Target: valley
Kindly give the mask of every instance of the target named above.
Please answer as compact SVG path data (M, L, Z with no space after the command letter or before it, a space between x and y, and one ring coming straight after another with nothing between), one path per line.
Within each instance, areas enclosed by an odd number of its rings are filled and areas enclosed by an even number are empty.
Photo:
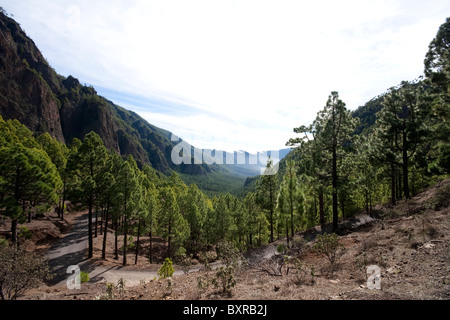
M218 149L200 149L97 93L96 89L71 75L63 76L54 69L15 18L0 7L0 299L5 300L398 300L450 300L450 178L450 17L443 22L428 47L422 67L424 75L412 80L404 80L351 111L338 91L328 91L321 105L307 106L317 112L314 119L300 117L293 128L284 123L292 112L290 104L269 114L270 130L288 130L292 134L279 150L265 150L253 154L242 150L227 153ZM230 115L229 124L252 127L264 114L251 113L249 108L246 121L239 123ZM190 106L220 118L222 113L194 104ZM313 89L296 88L297 104L302 106L301 94ZM258 136L255 145L270 144ZM162 100L159 111L170 104ZM165 113L166 120L175 116ZM76 280L68 286L67 279Z

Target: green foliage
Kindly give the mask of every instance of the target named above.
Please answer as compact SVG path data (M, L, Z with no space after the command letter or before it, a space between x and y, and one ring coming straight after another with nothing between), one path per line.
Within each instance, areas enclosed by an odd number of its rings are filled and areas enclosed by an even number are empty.
M286 253L288 249L287 245L282 243L283 244L279 244L277 247L277 252L281 254L282 254Z
M345 250L343 246L340 242L339 236L334 233L329 234L325 233L321 235L319 234L313 248L318 254L322 254L327 258L331 265L331 273L334 273L335 266L339 259L341 257Z
M239 260L241 257L241 255L239 251L234 245L231 241L221 240L217 245L217 254L219 259L227 266L232 266L237 267Z
M184 241L188 239L190 233L189 226L187 222L181 213L176 194L174 189L168 186L160 189L159 194L159 199L160 203L159 210L159 232L163 238L167 241L167 252L168 256L172 256L182 245Z
M261 208L261 209L265 211L268 222L269 220L270 236L270 242L274 242L274 231L277 224L277 217L276 212L278 189L278 173L273 174L275 170L273 160L269 158L267 165L265 170L267 174L261 176L257 184L257 201Z
M4 214L8 216L13 220L12 227L12 238L14 242L17 236L17 222L23 222L28 212L31 215L32 208L43 204L56 204L58 200L57 191L61 186L61 180L55 166L51 161L45 151L34 148L25 147L20 142L9 147L0 147L0 181L1 207L5 208Z
M18 236L19 238L30 239L31 239L32 235L29 229L25 226L21 226L19 227Z
M80 276L80 280L82 284L88 282L89 282L90 278L89 277L89 273L81 271Z
M223 266L218 269L216 273L215 278L212 279L212 283L216 288L220 288L222 289L222 293L227 293L231 296L231 290L235 287L236 283L236 279L235 274L234 267L230 266Z
M166 258L163 264L157 273L159 277L163 279L165 278L172 277L175 270L174 269L172 264L172 260L170 258Z

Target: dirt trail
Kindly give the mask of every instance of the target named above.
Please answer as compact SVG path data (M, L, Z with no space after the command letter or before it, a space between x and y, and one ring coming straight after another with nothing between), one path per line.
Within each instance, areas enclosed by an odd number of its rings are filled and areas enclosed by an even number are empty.
M74 219L72 228L66 235L49 248L46 254L49 260L49 265L54 271L55 277L51 280L50 285L56 287L65 287L70 274L67 273L67 267L77 265L80 270L89 274L90 282L111 282L116 284L121 278L125 280L125 284L129 287L139 285L143 280L147 282L158 277L157 271L130 270L128 265L127 269L119 265L111 265L113 266L102 265L102 262L94 259L91 260L87 259L87 253L88 239L87 235L88 229L88 217L87 212ZM200 266L192 266L188 272L198 272L202 267ZM178 276L184 273L182 270L176 270L173 276ZM210 264L213 269L217 268L220 264L219 262Z

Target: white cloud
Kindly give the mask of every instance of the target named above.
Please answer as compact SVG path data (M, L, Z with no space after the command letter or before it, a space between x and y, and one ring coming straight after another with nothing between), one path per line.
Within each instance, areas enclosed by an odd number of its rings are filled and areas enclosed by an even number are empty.
M198 147L211 147L209 138L218 145L235 149L259 149L262 144L266 149L283 147L288 138L293 136L292 129L297 126L310 123L325 103L329 92L337 90L350 109L354 109L402 80L410 80L422 74L424 56L428 46L450 9L449 1L379 1L359 0L337 1L215 1L211 0L165 1L109 1L5 0L3 5L7 11L12 12L58 72L67 75L72 74L84 82L122 94L135 95L153 100L182 101L183 118L176 112L150 109L144 110L138 105L123 105L139 112L155 125L173 131L186 140L195 133L206 139L192 138L199 143Z

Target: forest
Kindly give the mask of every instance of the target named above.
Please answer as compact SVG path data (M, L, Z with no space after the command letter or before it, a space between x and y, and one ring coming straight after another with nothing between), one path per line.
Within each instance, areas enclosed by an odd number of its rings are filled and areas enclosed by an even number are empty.
M297 232L319 225L325 230L336 231L340 220L348 218L361 211L371 212L377 203L396 203L401 199L407 199L447 176L450 169L450 52L450 19L446 20L431 43L424 62L424 77L410 81L404 81L352 113L334 90L324 100L325 105L311 124L301 124L293 130L293 137L285 144L295 149L281 162L279 173L270 172L273 163L268 161L266 174L257 178L254 190L239 196L228 193L210 197L194 184L186 185L177 173L165 175L148 165L139 166L132 156L120 156L116 151L107 149L98 134L91 132L82 140L74 138L68 146L51 137L49 133L35 134L17 120L4 120L0 115L0 214L11 220L11 237L0 241L20 244L20 225L54 209L62 221L71 207L83 208L88 211L88 259L93 257L93 238L101 235L105 239L101 258L105 258L107 232L100 232L104 228L113 228L115 240L115 257L123 265L130 264L125 254L130 242L135 245L137 262L141 236L148 236L150 240L147 255L149 261L153 261L152 239L162 238L166 246L165 257L179 261L188 256L196 256L225 240L241 252L285 238L288 245ZM361 123L369 118L360 119L357 115L360 110L369 110L372 123Z

